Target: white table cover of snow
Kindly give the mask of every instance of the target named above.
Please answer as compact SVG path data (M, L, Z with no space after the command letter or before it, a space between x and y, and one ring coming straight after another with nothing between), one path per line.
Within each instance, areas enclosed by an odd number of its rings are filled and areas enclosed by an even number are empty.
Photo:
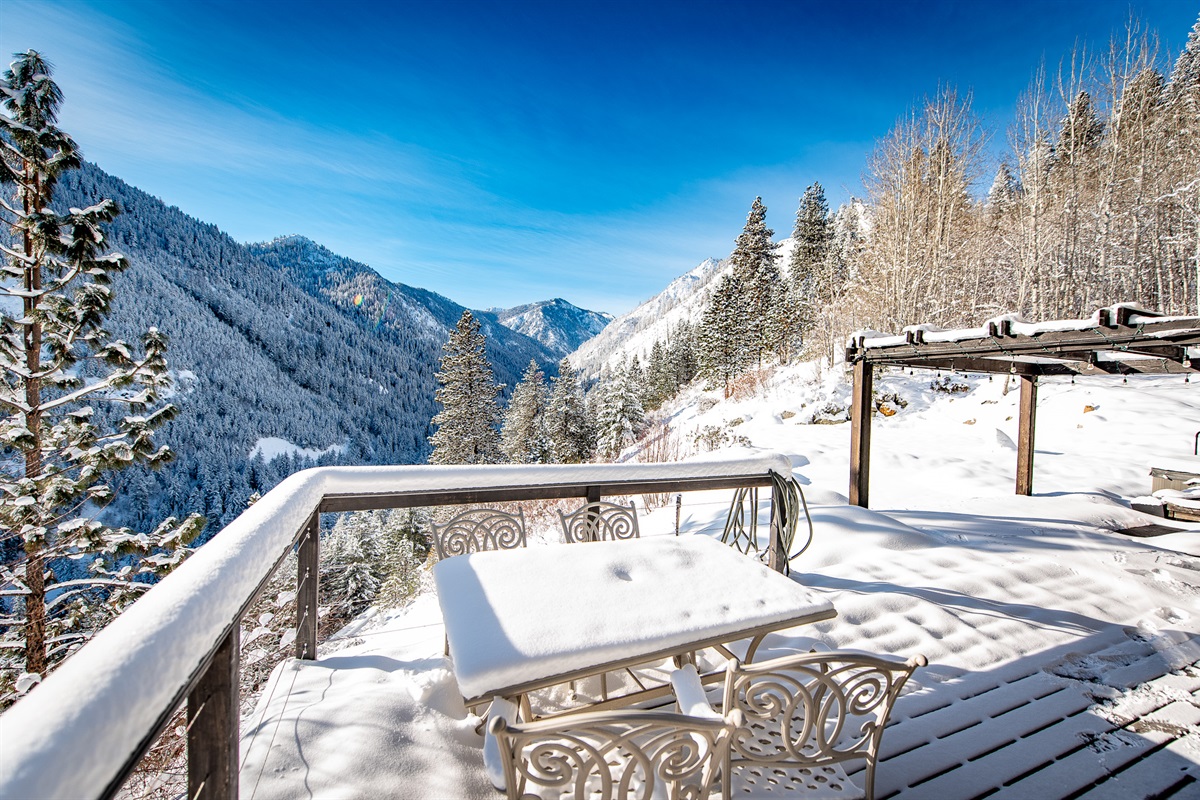
M469 700L516 694L561 682L554 679L582 672L599 675L613 665L647 656L687 652L700 642L733 642L752 633L786 628L830 618L837 613L827 598L708 537L683 536L474 553L441 561L433 569L459 692Z

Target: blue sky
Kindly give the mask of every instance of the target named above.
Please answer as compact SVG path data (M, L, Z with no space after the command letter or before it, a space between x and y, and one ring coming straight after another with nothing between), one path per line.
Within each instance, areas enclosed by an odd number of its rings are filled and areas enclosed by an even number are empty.
M470 307L509 306L558 295L587 308L622 313L707 257L728 255L754 197L761 194L779 237L790 233L798 197L815 179L825 184L833 205L861 192L861 174L870 148L909 107L944 83L973 91L976 111L995 127L998 151L1018 96L1042 58L1052 70L1077 41L1100 47L1134 14L1159 33L1170 54L1179 51L1200 10L1194 0L983 2L602 2L458 2L328 3L195 0L188 2L0 0L0 53L37 48L51 60L66 98L60 122L99 166L245 242L297 232L370 265L390 279L434 290Z

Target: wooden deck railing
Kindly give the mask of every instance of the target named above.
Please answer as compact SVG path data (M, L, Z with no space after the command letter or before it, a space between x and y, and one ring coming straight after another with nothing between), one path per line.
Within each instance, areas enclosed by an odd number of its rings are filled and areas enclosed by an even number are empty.
M239 634L242 617L290 551L298 547L297 658L315 658L320 513L577 497L596 502L605 496L770 486L772 472L790 475L791 460L778 454L755 458L678 464L447 467L443 466L316 468L297 473L279 484L148 592L30 693L0 717L0 798L113 798L185 700L187 704L188 799L233 800L238 794L239 710ZM782 568L782 554L772 553L772 563Z

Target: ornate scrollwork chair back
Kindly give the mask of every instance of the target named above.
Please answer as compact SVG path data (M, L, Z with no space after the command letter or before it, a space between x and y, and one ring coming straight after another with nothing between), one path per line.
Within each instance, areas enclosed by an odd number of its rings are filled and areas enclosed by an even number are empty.
M806 798L815 792L824 797L873 796L875 772L881 738L893 704L915 669L928 663L922 655L905 661L891 657L834 651L789 656L744 666L735 661L728 666L723 708L741 710L746 722L731 742L732 792L740 797L768 793L770 788L789 782ZM860 788L848 779L839 764L860 759L865 764Z
M640 538L640 533L635 504L626 506L604 501L591 502L568 514L558 511L567 543L595 541L622 540Z
M526 534L523 513L520 509L514 514L494 509L474 508L457 514L446 523L433 523L434 545L438 560L468 553L495 550L506 550L526 547Z
M606 711L570 715L562 718L516 725L501 715L489 720L489 733L496 738L507 796L512 800L652 800L702 800L711 794L718 772L728 757L729 742L740 720L734 716L705 718L674 713L645 711Z

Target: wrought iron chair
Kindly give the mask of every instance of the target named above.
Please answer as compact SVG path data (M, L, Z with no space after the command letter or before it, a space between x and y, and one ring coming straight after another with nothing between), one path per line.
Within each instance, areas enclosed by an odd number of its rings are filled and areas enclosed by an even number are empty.
M439 559L480 551L518 549L526 546L526 535L523 513L520 509L514 514L494 509L475 508L461 512L446 522L433 524L435 550Z
M494 784L512 800L549 800L648 800L652 797L667 800L697 800L710 796L721 767L728 759L730 741L740 722L739 714L698 716L666 712L634 710L581 713L538 722L516 723L505 713L491 716L488 728L499 764L488 765Z
M623 540L640 538L636 507L633 503L626 506L604 501L591 502L568 514L558 511L567 543L614 540Z
M742 710L746 722L731 744L731 789L740 795L768 789L771 779L790 781L809 795L816 791L831 797L862 796L871 800L881 738L894 701L915 669L928 663L922 655L906 660L841 651L834 651L782 657L757 664L729 664L723 698L724 708ZM864 764L862 786L855 786L840 765L844 762L861 760Z
M907 660L842 651L797 654L745 666L735 660L728 665L723 696L724 711L741 710L744 722L731 742L729 768L722 786L723 797L790 796L829 798L873 797L879 746L892 705L915 668L928 664L922 655ZM861 785L847 776L842 763L863 761ZM687 692L703 691L696 677Z

